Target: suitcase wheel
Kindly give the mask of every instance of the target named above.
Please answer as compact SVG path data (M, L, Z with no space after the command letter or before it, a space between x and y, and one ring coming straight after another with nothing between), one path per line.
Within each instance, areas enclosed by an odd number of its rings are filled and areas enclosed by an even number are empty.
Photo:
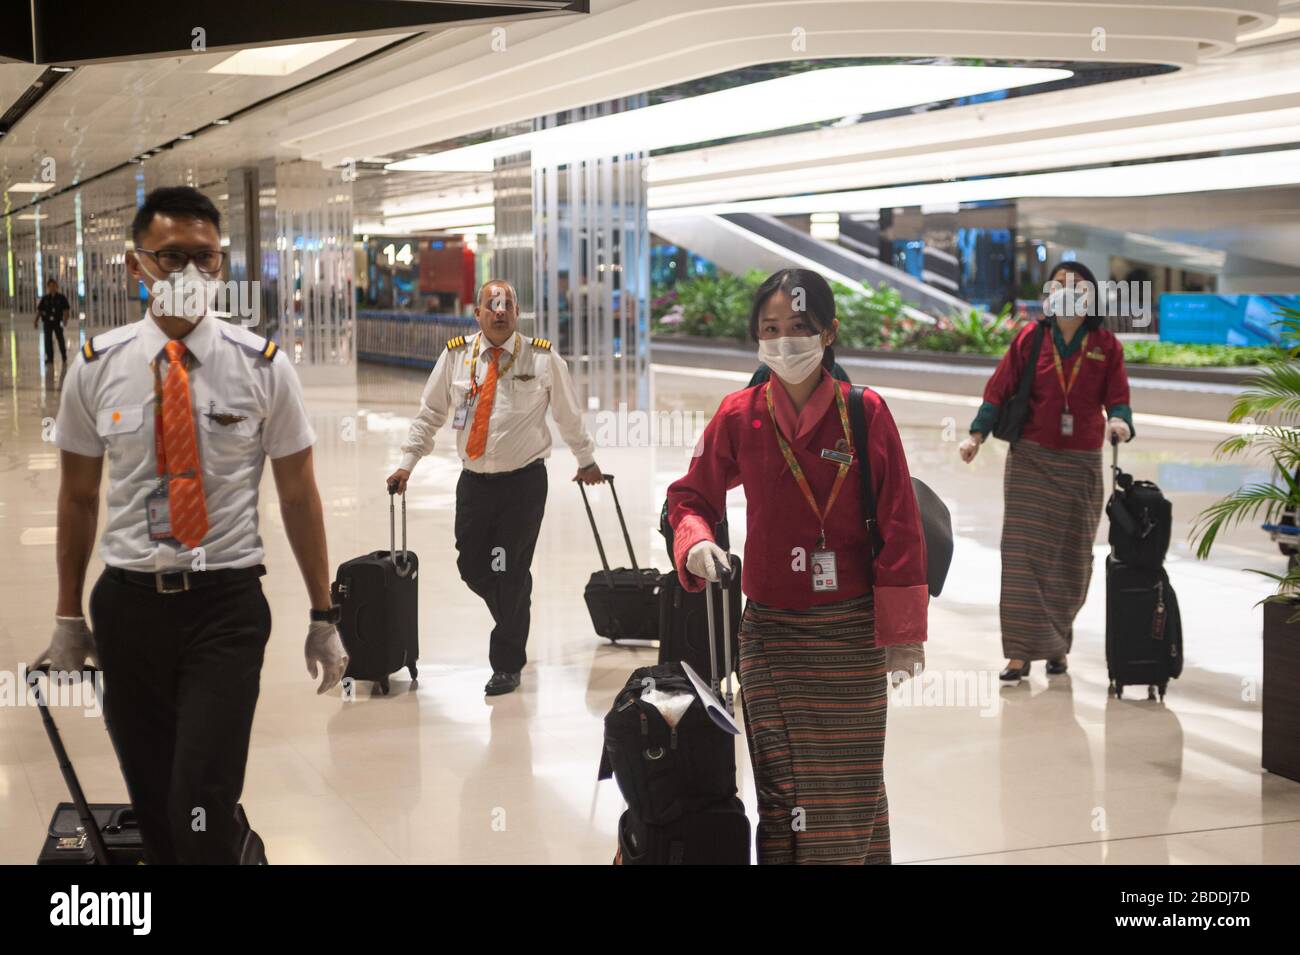
M1157 698L1155 685L1148 685L1148 694L1147 698L1149 701L1154 700Z
M382 695L388 695L390 691L390 686L388 678L385 677L376 682L376 687Z
M413 683L418 680L418 672L417 668L414 664L408 665L408 669L411 680Z
M1161 683L1158 687L1159 698L1161 702L1165 699L1167 687L1167 683Z
M1116 699L1122 698L1122 696L1124 685L1116 682L1111 684Z

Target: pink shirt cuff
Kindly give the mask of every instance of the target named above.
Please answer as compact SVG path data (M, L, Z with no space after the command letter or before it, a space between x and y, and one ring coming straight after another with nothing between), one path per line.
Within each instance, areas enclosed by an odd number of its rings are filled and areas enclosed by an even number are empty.
M927 637L927 622L929 594L927 584L899 587L877 586L873 588L875 624L875 641L877 647L926 642Z
M687 555L692 547L702 541L714 541L714 536L705 520L695 515L689 514L681 519L674 531L674 563L678 570L680 582L688 592L698 592L704 589L705 581L688 572L686 568Z

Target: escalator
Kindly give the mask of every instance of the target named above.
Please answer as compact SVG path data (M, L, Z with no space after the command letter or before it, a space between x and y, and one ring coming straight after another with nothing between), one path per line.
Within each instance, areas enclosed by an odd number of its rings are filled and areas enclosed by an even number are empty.
M905 302L930 315L946 316L955 311L968 312L972 304L884 262L859 254L836 243L818 239L771 216L748 213L708 214L676 214L671 210L651 212L650 226L653 233L674 244L690 250L729 272L742 273L754 267L768 272L787 267L803 267L817 270L830 279L853 286L876 287L882 282L898 291Z

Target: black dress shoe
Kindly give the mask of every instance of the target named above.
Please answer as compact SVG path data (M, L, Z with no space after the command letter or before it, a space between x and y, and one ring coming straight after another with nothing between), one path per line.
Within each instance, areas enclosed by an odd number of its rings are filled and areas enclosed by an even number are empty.
M1060 675L1066 673L1068 669L1067 659L1064 657L1053 659L1046 662L1046 673L1049 675Z
M487 696L501 695L513 692L521 685L521 672L511 672L499 671L494 673L485 686L484 691Z
M1026 661L1020 669L1008 667L1001 671L999 679L1003 683L1014 685L1019 683L1021 679L1028 678L1030 671L1031 663Z

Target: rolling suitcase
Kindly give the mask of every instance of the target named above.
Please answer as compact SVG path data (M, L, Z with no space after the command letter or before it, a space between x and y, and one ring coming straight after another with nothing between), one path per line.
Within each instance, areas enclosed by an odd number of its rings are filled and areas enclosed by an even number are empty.
M709 665L707 606L707 592L690 592L684 588L676 571L663 574L659 596L659 664L687 661L697 673L704 673ZM742 612L740 587L729 587L725 597L731 618L738 621ZM739 661L738 628L718 627L720 621L714 619L715 626L730 638L730 660ZM716 528L715 541L726 551L730 547L727 525L724 519ZM732 581L741 580L742 567L740 558L732 553L730 560ZM723 649L720 645L714 649L716 654L721 654Z
M332 600L342 608L338 631L350 658L344 679L375 681L381 693L389 693L389 675L406 667L413 682L418 678L418 556L407 549L406 500L402 494L402 548L399 555L396 545L394 487L390 485L390 548L371 553L340 564L331 589Z
M1172 523L1171 507L1154 483L1136 482L1118 468L1118 442L1112 439L1113 494L1106 508L1112 522L1109 537L1113 550L1106 560L1106 658L1111 692L1120 699L1126 686L1146 684L1149 699L1165 699L1168 681L1180 675L1184 664L1181 619L1177 598L1163 565Z
M734 736L709 717L699 694L672 729L656 708L639 699L648 675L658 689L680 689L682 684L674 682L686 673L681 663L670 663L635 671L606 719L606 749L601 771L601 779L613 772L630 804L618 823L618 865L749 865L751 840L750 827L742 801L736 796ZM723 627L722 640L716 633L712 583L705 588L711 688L730 716L735 714L732 681L730 590L736 585L727 568L719 564ZM717 649L720 645L726 674L726 695L721 692Z
M57 805L47 829L45 840L37 860L37 865L136 865L145 863L144 843L135 813L130 803L88 803L44 697L36 686L35 693L38 711L72 799ZM266 865L267 861L262 840L250 827L242 805L236 805L237 857L240 865ZM49 672L47 666L32 672ZM98 672L89 667L87 673Z
M615 487L613 474L605 474L604 478L609 485L632 567L610 569L584 484L578 482L603 569L592 574L584 590L584 597L596 634L615 642L622 640L654 640L659 638L659 596L662 574L653 568L639 568L635 557L630 537Z

